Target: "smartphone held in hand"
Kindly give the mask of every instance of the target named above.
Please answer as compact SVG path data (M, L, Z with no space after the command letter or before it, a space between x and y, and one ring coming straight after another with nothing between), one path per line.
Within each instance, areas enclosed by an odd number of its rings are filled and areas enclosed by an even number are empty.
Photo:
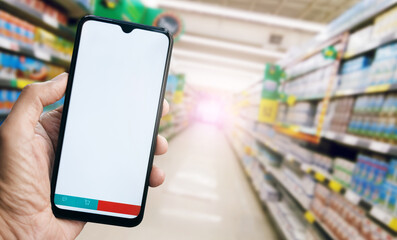
M66 93L52 180L52 190L51 199L53 211L56 217L123 226L136 226L142 221L156 141L173 41L169 33L164 29L93 16L86 16L79 22Z

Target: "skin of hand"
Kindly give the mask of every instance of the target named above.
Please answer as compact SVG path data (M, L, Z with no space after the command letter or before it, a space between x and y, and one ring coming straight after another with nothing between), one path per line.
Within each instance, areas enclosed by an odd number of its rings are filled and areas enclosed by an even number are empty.
M24 88L8 117L0 128L0 239L74 239L82 230L85 224L84 222L75 221L55 218L51 210L50 195L50 182L55 154L62 111L62 107L42 115L43 107L51 104L61 99L65 92L68 74L64 73L47 82L31 84ZM165 176L163 171L154 165L150 177L150 187L156 187L163 183ZM165 138L158 136L155 155L164 154L167 150L168 144ZM168 112L169 106L166 100L163 105L163 115Z

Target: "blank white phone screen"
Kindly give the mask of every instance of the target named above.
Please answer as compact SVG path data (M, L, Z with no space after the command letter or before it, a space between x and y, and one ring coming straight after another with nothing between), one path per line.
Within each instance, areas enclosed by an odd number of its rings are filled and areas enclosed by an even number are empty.
M163 33L137 29L125 34L119 25L89 20L83 24L76 64L65 131L55 192L54 202L58 208L90 213L128 218L135 218L140 212L155 125L169 45L169 38Z

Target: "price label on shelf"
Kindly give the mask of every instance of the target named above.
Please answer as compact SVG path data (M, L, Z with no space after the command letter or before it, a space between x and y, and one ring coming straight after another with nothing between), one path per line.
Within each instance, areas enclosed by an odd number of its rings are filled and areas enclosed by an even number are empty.
M350 202L355 205L358 205L359 201L360 201L361 197L354 192L350 190L347 190L347 191L344 196L345 196L346 199Z
M325 177L322 173L318 172L316 172L315 175L315 179L319 181L320 182L324 182L325 181Z
M388 153L390 149L390 144L379 142L374 141L373 143L372 141L369 147L369 149L375 151L383 153Z
M354 93L354 90L352 89L346 89L344 90L340 90L335 93L335 96L341 96L350 95Z
M9 40L5 38L1 37L0 38L0 47L11 50L12 42Z
M329 187L335 192L339 193L341 191L342 187L342 185L334 180L331 180L329 183Z
M367 88L365 91L367 93L384 92L390 89L390 84L385 84L381 85L373 86Z
M334 132L331 132L329 131L325 133L325 137L329 139L335 139L336 135Z
M16 82L16 87L19 89L23 89L26 85L36 82L28 79L17 79Z
M41 49L37 48L35 48L33 52L35 57L42 60L46 61L50 61L51 59L51 55L47 52Z
M312 224L315 222L315 217L313 213L309 211L307 211L304 216L307 221Z
M295 158L294 157L293 155L289 154L288 155L287 153L286 158L289 162L293 162Z
M358 138L353 136L347 135L345 137L344 135L343 142L350 145L356 145L358 142Z
M391 221L390 221L388 225L390 229L391 228L393 231L397 232L397 218L393 217Z
M50 15L44 14L42 18L43 21L47 24L55 28L58 28L59 26L59 25L58 21L54 18L49 16Z
M393 218L389 213L377 206L374 206L371 210L370 212L371 216L372 216L383 223L387 225L389 225L393 220Z
M312 170L311 169L310 165L303 163L301 164L301 168L304 172L308 173Z

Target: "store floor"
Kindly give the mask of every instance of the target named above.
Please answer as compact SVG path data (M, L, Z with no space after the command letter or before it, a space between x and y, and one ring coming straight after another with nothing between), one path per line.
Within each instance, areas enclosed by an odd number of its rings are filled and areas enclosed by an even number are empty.
M236 158L221 131L210 125L196 123L171 140L168 153L164 156L156 158L155 163L164 169L167 175L165 184L156 189L150 189L144 219L140 226L133 228L124 228L94 224L88 224L80 235L78 239L139 239L152 240L220 239L234 240L241 239L264 239L269 240L277 238L268 220L248 183Z

